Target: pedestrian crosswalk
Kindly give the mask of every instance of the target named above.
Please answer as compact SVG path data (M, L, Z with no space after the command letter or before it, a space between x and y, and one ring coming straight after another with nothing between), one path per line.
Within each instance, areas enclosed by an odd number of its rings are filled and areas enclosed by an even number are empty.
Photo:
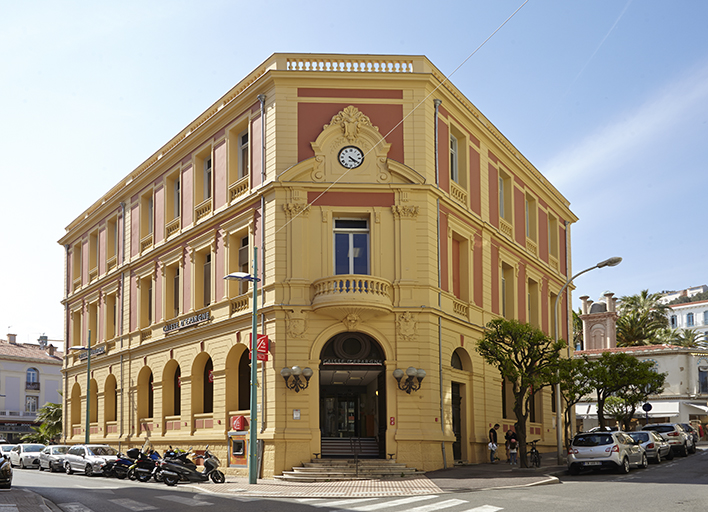
M396 508L406 512L433 512L439 510L446 510L446 512L498 512L504 508L487 504L483 505L473 506L469 501L461 499L442 497L435 495L423 495L396 499L384 498L362 498L342 499L304 498L295 501L332 512L393 512Z

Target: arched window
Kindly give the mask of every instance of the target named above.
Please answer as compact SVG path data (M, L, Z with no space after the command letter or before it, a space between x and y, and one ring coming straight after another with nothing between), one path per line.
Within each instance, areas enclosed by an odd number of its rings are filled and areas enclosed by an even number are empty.
M694 326L694 317L693 313L688 313L686 318L687 320L687 327L691 327Z
M39 381L39 371L35 368L29 368L26 373L26 382L29 383L38 383Z
M181 415L181 370L179 366L178 366L175 371L173 379L173 415Z
M243 352L243 353L239 361L238 378L238 410L246 410L250 408L250 354L248 350Z
M452 355L451 362L451 366L456 369L462 370L463 369L462 362L458 353L455 350Z
M205 365L203 376L204 381L203 386L203 413L213 413L213 364L211 358L209 358Z

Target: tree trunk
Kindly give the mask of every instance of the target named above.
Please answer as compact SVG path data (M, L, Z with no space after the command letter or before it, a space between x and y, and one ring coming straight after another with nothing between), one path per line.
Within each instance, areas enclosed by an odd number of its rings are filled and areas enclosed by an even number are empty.
M520 467L527 468L528 464L526 454L526 416L521 405L517 406L515 402L514 412L517 419L515 426L518 443L518 458Z

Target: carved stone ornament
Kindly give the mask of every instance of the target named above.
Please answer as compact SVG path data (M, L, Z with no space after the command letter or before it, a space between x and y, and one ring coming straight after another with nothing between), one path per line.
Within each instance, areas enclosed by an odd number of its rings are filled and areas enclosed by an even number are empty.
M407 311L398 315L396 321L397 323L398 333L404 341L411 341L415 337L417 330L417 322L413 314Z
M306 217L309 215L310 208L309 204L285 203L287 204L283 204L283 209L285 213L288 217L295 217L299 215Z
M302 310L290 310L286 312L287 318L287 333L290 338L302 338L307 330L307 313Z
M369 117L362 113L355 106L349 106L334 116L333 116L329 124L324 125L323 130L333 125L337 125L341 127L344 136L350 144L352 143L358 138L361 126L370 126L378 130L377 128L372 125Z
M391 208L394 216L399 217L417 218L419 211L419 206L397 205L392 205Z
M361 320L361 318L358 314L354 313L349 313L342 321L349 331L355 331Z

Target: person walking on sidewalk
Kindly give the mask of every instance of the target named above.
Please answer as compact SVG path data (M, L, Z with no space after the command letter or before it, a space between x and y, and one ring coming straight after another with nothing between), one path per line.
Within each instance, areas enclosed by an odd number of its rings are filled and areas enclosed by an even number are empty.
M517 461L518 443L515 437L509 439L508 443L509 455L510 455L509 462L510 465L516 465Z
M512 439L516 440L518 442L515 431L512 429L515 427L511 427L506 431L505 436L505 442L506 454L507 462L510 462L510 443Z
M499 424L495 424L489 431L489 444L488 446L490 450L490 462L494 463L496 459L496 452L498 445L498 439L496 431L500 428Z

